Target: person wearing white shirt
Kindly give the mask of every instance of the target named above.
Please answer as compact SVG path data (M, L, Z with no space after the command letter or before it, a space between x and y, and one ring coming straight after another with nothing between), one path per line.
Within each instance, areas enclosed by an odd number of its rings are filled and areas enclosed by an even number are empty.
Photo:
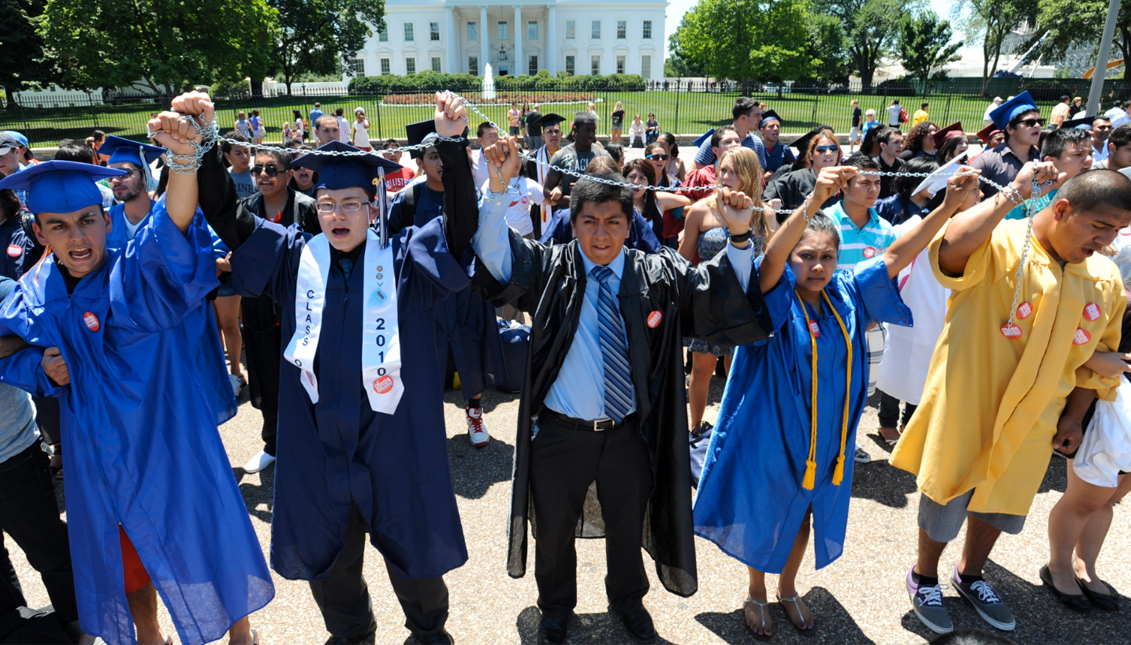
M1117 100L1111 109L1110 109L1104 114L1111 122L1112 127L1116 128L1125 123L1131 121L1131 117L1128 116L1125 103Z
M335 112L335 117L339 127L339 141L346 144L351 144L351 130L349 122L344 118L344 108L338 108Z
M477 137L480 144L480 150L472 152L471 160L473 180L477 186L481 186L489 180L487 160L482 153L483 149L495 144L499 139L498 130L488 122L482 122L477 129Z
M991 103L987 107L983 116L983 125L988 125L993 122L991 117L991 113L1000 106L1003 100L1001 97L995 97Z
M892 104L886 108L889 115L889 127L899 128L901 123L900 118L903 109L900 105L898 99L893 99Z

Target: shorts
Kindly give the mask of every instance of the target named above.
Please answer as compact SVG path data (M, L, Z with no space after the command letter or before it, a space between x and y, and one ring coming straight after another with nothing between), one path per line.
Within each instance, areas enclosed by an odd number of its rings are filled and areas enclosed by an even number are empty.
M879 369L879 365L882 361L886 344L886 333L883 324L877 324L870 330L866 331L866 341L868 353L868 363L869 367L868 388L867 392L869 397L875 393Z
M511 136L518 136L519 134L520 128L517 126L509 126L509 132Z
M139 557L137 552L121 525L119 525L120 543L122 554L125 592L128 596L150 584L151 580Z
M851 128L849 136L849 143L856 143L860 142L860 130L859 126L855 126Z
M967 508L974 493L973 489L943 505L939 504L921 493L918 518L919 526L935 542L947 543L953 541L958 535L967 516L972 516L1006 533L1014 535L1018 534L1023 530L1026 516L997 513L968 512Z

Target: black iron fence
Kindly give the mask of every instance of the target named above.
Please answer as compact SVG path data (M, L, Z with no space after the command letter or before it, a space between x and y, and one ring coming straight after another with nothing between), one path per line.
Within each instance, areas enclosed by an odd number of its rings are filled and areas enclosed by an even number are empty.
M747 95L764 102L783 118L783 134L799 134L825 123L846 134L850 127L853 99L865 110L876 109L878 121L885 122L891 101L899 100L910 116L926 101L931 120L942 126L959 120L969 133L980 129L990 98L1030 91L1045 115L1062 95L1086 97L1090 81L1079 79L1033 79L991 79L989 98L982 95L982 79L957 79L925 87L900 80L883 82L870 88L805 81L783 84L674 79L647 81L643 88L610 86L581 89L541 89L536 82L491 93L464 91L464 95L493 121L505 127L509 107L538 104L542 114L553 112L568 117L593 103L599 118L599 134L610 134L611 115L619 101L626 113L622 129L627 140L633 117L655 115L662 130L690 138L730 121L734 98ZM307 94L296 90L289 96L224 96L215 98L221 131L233 131L238 112L258 110L266 125L266 141L281 142L285 123L293 123L295 109L307 121L316 101L328 115L341 108L347 121L354 122L354 108L361 107L369 118L371 139L404 138L405 125L433 117L432 90L376 94ZM150 115L168 107L169 97L80 96L67 99L60 104L41 106L29 100L0 109L0 130L18 130L28 137L33 147L52 147L64 138L83 140L95 131L143 140ZM1109 81L1104 86L1104 109L1114 100L1131 98L1131 82ZM472 115L473 130L482 117Z

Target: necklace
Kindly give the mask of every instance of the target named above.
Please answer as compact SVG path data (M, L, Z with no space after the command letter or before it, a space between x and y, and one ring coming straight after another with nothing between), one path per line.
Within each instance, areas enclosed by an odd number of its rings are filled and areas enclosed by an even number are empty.
M818 350L816 338L819 334L816 321L810 320L805 303L800 301L811 341L811 371L812 375L811 390L811 423L809 451L806 462L806 469L802 485L805 490L811 490L815 487L818 410ZM843 479L846 443L849 430L852 367L853 363L853 349L850 335L842 318L835 308L826 292L822 289L822 295L827 306L832 312L838 323L843 335L847 352L846 383L846 392L839 451L832 481L833 485L840 485Z

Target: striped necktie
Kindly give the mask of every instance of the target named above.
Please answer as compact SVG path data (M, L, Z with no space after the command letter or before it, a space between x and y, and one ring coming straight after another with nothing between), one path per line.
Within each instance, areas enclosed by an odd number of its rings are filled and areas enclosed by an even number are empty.
M626 339L615 297L607 281L613 274L612 270L604 266L595 266L589 274L600 283L598 305L597 309L598 315L599 339L603 357L605 381L604 405L606 415L619 424L629 413L633 399L632 393L631 370Z

